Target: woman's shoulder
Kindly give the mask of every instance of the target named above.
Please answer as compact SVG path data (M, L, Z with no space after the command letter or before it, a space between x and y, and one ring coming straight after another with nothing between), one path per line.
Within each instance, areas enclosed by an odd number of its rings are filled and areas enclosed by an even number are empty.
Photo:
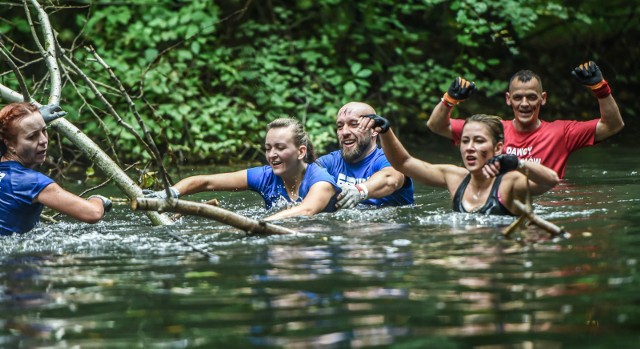
M466 177L470 173L466 168L459 166L451 164L438 164L433 166L435 167L435 168L440 170L441 171L447 176L462 177L460 178Z
M7 164L7 162L0 163L0 181L3 182L7 181L10 185L5 188L14 195L23 196L30 198L34 197L46 187L55 182L55 181L44 174L36 170L24 167L18 163Z
M14 161L6 161L0 163L0 172L4 173L5 175L9 175L13 178L24 180L34 180L46 182L54 182L51 178L44 174L34 169L28 168L23 166L19 163Z

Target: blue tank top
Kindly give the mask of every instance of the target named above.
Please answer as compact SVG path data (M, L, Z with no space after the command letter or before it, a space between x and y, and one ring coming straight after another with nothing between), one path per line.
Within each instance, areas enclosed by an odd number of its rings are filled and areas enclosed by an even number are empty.
M472 212L488 215L509 215L514 216L500 201L498 197L498 192L503 174L496 177L486 202L481 208ZM468 174L464 179L456 191L453 200L453 210L456 212L468 213L464 207L462 201L463 195L469 183L472 175Z
M45 187L55 182L45 175L37 171L25 167L15 161L0 162L0 235L9 235L13 233L24 233L32 229L39 221L41 213L44 207L41 203L33 203L33 201Z

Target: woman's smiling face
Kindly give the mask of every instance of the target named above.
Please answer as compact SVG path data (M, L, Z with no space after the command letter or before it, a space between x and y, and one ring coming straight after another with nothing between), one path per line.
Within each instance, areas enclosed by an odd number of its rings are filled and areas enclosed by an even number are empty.
M265 141L265 151L266 159L276 175L280 176L298 168L300 164L304 162L304 158L306 153L306 145L295 146L293 134L291 127L279 127L270 129L267 133Z

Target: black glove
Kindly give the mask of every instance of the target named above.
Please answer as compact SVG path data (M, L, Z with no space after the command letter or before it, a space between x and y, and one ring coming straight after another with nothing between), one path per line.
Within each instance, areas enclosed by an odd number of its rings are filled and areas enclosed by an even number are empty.
M103 204L104 211L105 213L110 211L112 207L112 201L106 197L105 197L101 195L92 195L86 199L89 200L93 198L97 198L101 200Z
M388 131L390 127L390 122L385 118L376 114L370 114L366 115L363 115L363 117L368 117L374 120L374 128L376 127L380 127L381 129L380 133L384 133Z
M166 201L167 197L166 190L154 191L146 189L145 188L142 192L145 198L165 199ZM168 187L171 193L172 198L179 198L180 194L178 190L172 187Z
M571 73L577 80L580 83L586 86L590 87L598 84L603 81L603 77L601 71L594 61L590 61L580 65L572 70Z
M53 121L57 119L66 115L67 113L61 109L59 105L55 104L49 104L43 106L39 108L39 112L40 112L45 122L45 124L48 124Z
M516 155L510 154L501 154L494 157L488 161L488 164L493 163L499 163L500 167L499 174L503 174L517 169L519 167L520 161Z
M451 84L447 92L448 95L457 102L455 104L459 103L475 94L477 91L476 85L472 82L470 82L458 76Z

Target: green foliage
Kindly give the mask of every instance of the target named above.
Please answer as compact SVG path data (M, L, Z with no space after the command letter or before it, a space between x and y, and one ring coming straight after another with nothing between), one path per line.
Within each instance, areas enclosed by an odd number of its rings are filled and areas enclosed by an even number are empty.
M260 1L188 2L135 0L124 3L92 3L91 9L58 10L51 16L62 46L68 48L74 43L93 46L114 71L130 94L161 151L175 160L226 162L260 159L266 123L278 117L293 116L303 121L311 135L317 152L322 153L335 141L334 118L339 107L348 101L359 100L371 103L380 114L388 116L396 129L407 127L413 132L425 132L424 121L452 80L459 75L476 82L481 93L460 107L497 114L503 106L502 94L511 73L523 68L532 68L545 77L554 77L546 87L566 94L581 90L571 84L567 69L587 59L599 59L610 53L601 46L584 43L594 37L602 43L615 38L630 48L632 35L619 35L623 31L632 34L638 31L638 22L623 2L614 1L604 16L598 5L533 0L480 1L476 0L413 0L402 2L391 0ZM84 84L78 83L78 90L96 109L106 128L85 112L77 113L76 123L90 136L101 143L108 136L113 139L120 157L129 160L148 160L149 156L135 138L104 112L105 108ZM114 86L106 71L84 50L76 49L73 53L74 59L91 78L102 82L101 89L128 124L138 126L124 99L104 86ZM0 30L11 38L30 40L28 24L15 8L9 21L0 21ZM71 85L65 84L63 101L77 110L87 110ZM559 98L558 110L569 107L567 98ZM625 19L625 23L611 23L606 16ZM15 80L3 76L3 83L16 87ZM620 76L627 84L636 81L636 77ZM622 63L628 69L633 60Z

